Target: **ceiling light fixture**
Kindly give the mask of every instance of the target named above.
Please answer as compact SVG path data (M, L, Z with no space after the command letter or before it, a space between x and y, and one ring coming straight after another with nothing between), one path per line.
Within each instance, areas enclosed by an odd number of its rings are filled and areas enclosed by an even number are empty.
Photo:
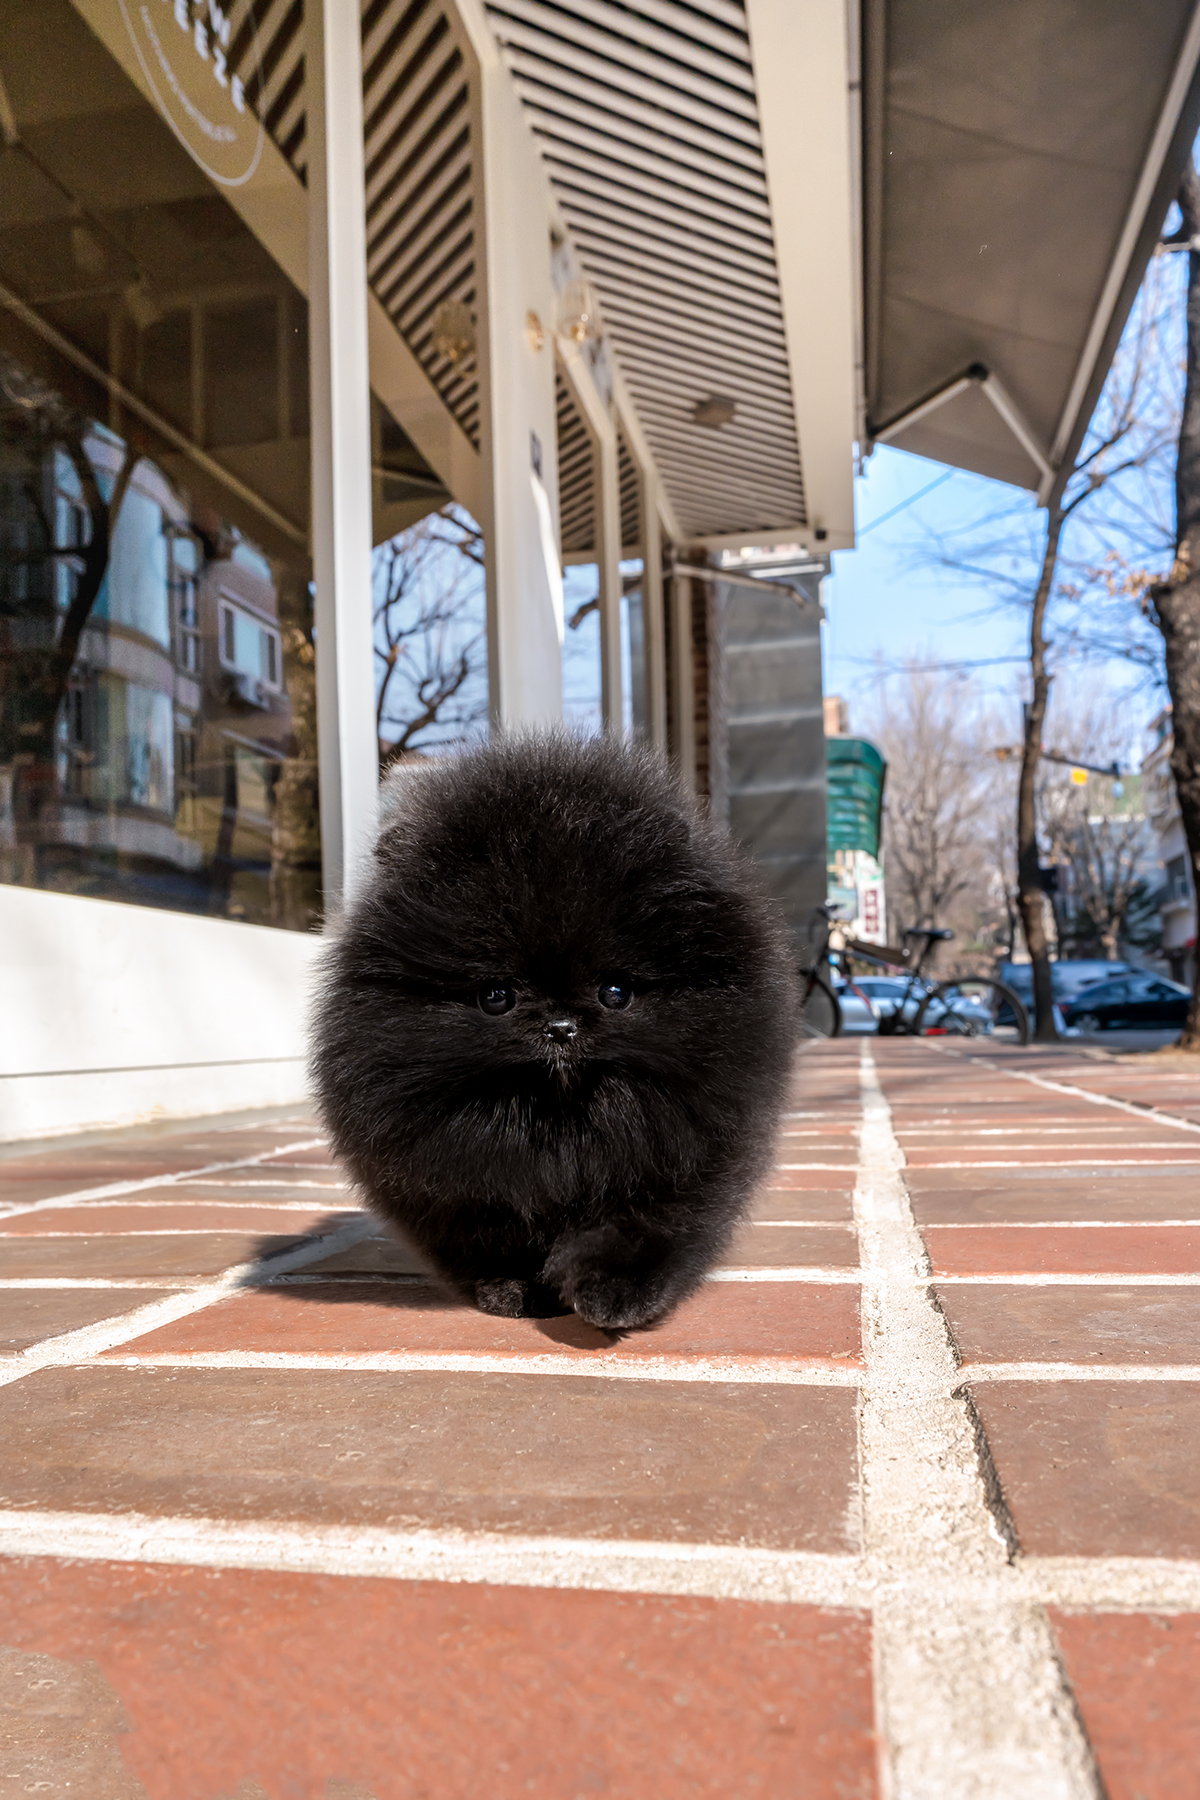
M459 301L446 301L439 307L432 320L432 343L435 353L456 365L474 353L476 344L474 315L470 307Z
M713 394L696 402L693 411L694 422L700 425L713 428L732 422L736 414L736 401L727 396Z
M563 289L559 302L559 331L579 344L599 334L598 308L594 292L585 280L573 280Z

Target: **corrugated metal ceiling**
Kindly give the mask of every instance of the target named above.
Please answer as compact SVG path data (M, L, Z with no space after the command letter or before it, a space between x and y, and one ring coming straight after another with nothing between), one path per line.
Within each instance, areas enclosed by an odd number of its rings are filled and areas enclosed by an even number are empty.
M804 497L746 21L736 0L639 0L632 6L609 0L508 0L488 7L581 260L599 295L605 326L682 529L696 536L774 529L805 522ZM458 421L477 443L479 400L474 358L451 363L433 347L433 320L445 301L475 302L474 187L465 70L438 0L363 0L364 80L369 275L374 289ZM305 165L303 0L255 0L261 67L247 74L247 92L277 144L303 179ZM695 423L694 407L715 395L735 402L734 420L715 427ZM236 0L231 67L249 53L249 2Z
M609 0L494 0L487 11L518 85L576 247L600 298L602 313L653 454L684 529L697 536L805 523L804 498L748 35L743 8L729 0L638 0L632 5ZM736 402L734 421L714 428L694 423L694 406L713 395Z

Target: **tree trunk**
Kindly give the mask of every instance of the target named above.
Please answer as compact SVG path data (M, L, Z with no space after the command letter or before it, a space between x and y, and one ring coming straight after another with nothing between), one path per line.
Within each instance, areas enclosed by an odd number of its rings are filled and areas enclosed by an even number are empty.
M1167 684L1172 707L1173 750L1170 759L1191 869L1194 905L1200 895L1200 253L1192 247L1188 254L1186 386L1180 432L1176 474L1177 529L1175 559L1167 580L1150 591L1164 643ZM1177 196L1183 217L1180 236L1195 244L1200 230L1200 177L1190 163ZM1200 979L1194 979L1192 1000L1179 1047L1200 1055Z
M83 566L71 604L62 618L57 640L40 652L25 655L21 672L29 717L24 727L24 756L16 772L13 800L15 814L27 828L47 818L61 799L56 765L57 723L81 641L108 568L112 540L119 514L139 453L130 443L108 502L104 499L86 450L87 420L78 419L74 435L57 434L45 438L40 445L43 456L59 444L70 458L79 477L90 520L89 541L78 552ZM53 521L47 521L47 557L54 555Z
M1049 509L1046 547L1031 614L1030 635L1030 666L1033 686L1032 701L1027 714L1018 796L1017 831L1018 863L1018 906L1032 966L1036 1040L1043 1042L1059 1041L1053 1010L1053 996L1037 833L1036 786L1050 682L1045 659L1045 616L1054 577L1063 521L1061 507Z
M272 924L295 930L316 930L322 918L321 859L316 703L315 654L312 632L312 610L307 581L290 569L279 576L279 613L283 645L284 684L292 712L292 738L276 784L269 887Z

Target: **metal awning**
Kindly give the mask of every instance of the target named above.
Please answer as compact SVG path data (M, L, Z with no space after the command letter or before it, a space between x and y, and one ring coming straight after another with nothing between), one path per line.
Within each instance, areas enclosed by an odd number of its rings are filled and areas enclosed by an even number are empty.
M772 143L796 144L790 91L764 106L762 66L779 61L778 31L806 47L807 131L828 143L827 118L811 103L817 87L846 122L845 34L828 54L800 18L776 20L773 0L637 0L633 6L613 0L489 0L485 13L514 79L576 254L599 298L604 330L681 536L700 542L740 544L802 537L835 548L852 540L853 351L851 321L853 222L847 195L852 149L841 132L841 184L810 177L804 186L832 218L832 245L802 206L796 232L790 172L776 151L781 177L769 185ZM478 446L479 394L475 362L447 358L434 330L441 307L475 305L482 168L456 9L442 0L362 0L369 280L373 293L467 439ZM234 0L230 68L246 57L246 97L301 180L307 164L303 0ZM783 231L798 283L777 251L781 200L791 209ZM837 341L812 322L813 307L824 305Z
M488 15L516 81L580 258L600 296L603 316L655 459L683 528L691 535L784 525L806 517L779 282L747 24L741 8L712 0L700 9L670 3L632 8L591 0L490 0ZM715 396L729 400L734 417L719 427L696 422L696 407Z
M1090 0L994 0L986 6L945 0L868 0L864 9L864 293L868 437L1048 494L1071 466L1200 120L1200 11L1191 0Z

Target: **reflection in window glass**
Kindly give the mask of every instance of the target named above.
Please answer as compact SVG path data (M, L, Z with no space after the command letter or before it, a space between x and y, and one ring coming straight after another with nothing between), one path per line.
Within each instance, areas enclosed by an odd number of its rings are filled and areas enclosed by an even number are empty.
M449 503L376 547L373 557L373 599L376 677L376 711L382 770L410 755L424 756L458 748L485 733L488 709L487 643L482 534L464 508Z
M574 729L588 736L602 731L601 686L601 646L598 598L598 571L595 563L569 566L564 573L563 703L565 721ZM634 585L643 568L640 560L622 562L621 638L623 721L625 738L643 742L647 732L646 687L643 610L640 587Z
M8 0L0 10L0 65L15 127L0 154L0 279L26 310L0 309L0 880L307 930L320 918L314 647L308 552L307 307L280 268L179 143L69 0ZM212 472L213 463L237 478L230 488Z

